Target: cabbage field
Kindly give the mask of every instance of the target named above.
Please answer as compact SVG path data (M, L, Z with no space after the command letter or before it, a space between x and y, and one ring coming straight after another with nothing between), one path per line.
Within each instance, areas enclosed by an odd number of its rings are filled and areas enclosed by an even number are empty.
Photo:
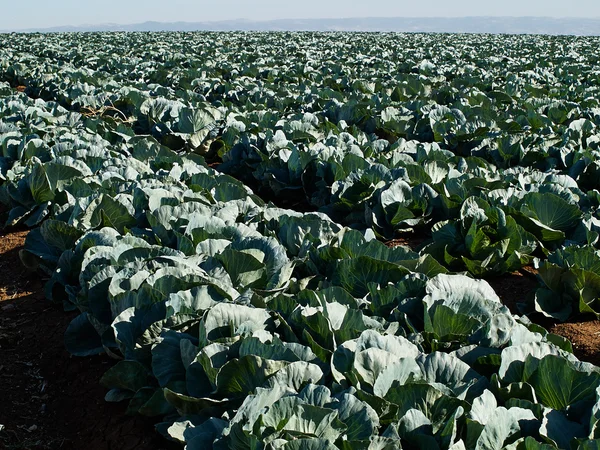
M188 449L284 450L513 449L513 450L600 449L600 368L575 356L570 342L539 325L600 317L600 38L470 35L311 33L0 34L0 200L7 212L7 227L31 228L21 258L23 265L47 278L45 297L78 313L65 331L65 347L78 358L107 353L116 361L101 379L108 402L123 402L126 413L152 417L158 432ZM537 275L537 288L504 305L488 281L525 269Z

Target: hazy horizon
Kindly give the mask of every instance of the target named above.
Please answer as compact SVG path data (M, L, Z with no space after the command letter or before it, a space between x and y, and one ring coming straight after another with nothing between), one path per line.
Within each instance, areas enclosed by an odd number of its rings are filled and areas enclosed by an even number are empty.
M506 0L502 2L482 2L474 0L461 0L454 2L443 0L431 0L425 3L389 0L372 0L368 2L304 0L297 3L284 3L279 0L264 0L249 2L242 0L221 0L217 6L214 2L183 0L174 0L168 4L154 0L135 0L126 2L113 0L107 0L91 9L89 3L72 0L58 0L51 2L40 0L12 3L8 14L0 15L0 29L12 31L74 26L88 26L109 24L126 25L148 22L211 22L241 20L255 21L380 18L441 18L484 17L521 17L576 18L587 19L600 17L600 3L596 0L580 0L576 6L560 1L528 0Z

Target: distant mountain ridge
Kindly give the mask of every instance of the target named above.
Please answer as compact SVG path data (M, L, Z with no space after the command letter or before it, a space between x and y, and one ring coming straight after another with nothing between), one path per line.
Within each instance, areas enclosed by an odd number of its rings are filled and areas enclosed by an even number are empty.
M322 19L287 19L263 21L243 20L234 20L207 22L148 22L126 25L115 24L67 26L20 30L5 30L0 32L97 32L122 31L130 32L147 31L340 31L387 32L421 32L466 33L521 34L540 34L594 36L600 36L600 18L561 18L539 17L470 17L448 18L411 18L407 17L381 18L366 18Z

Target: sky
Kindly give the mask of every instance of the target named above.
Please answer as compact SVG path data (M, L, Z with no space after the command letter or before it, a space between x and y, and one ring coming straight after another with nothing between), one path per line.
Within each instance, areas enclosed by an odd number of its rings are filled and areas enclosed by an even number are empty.
M3 12L0 16L0 29L13 30L73 25L117 23L122 24L131 24L149 21L172 22L180 21L195 22L241 19L257 20L367 17L452 17L475 16L531 16L600 18L600 0L503 0L499 1L479 0L318 0L218 0L214 1L194 0L107 0L96 2L81 0L30 0L26 1L0 0L0 6Z

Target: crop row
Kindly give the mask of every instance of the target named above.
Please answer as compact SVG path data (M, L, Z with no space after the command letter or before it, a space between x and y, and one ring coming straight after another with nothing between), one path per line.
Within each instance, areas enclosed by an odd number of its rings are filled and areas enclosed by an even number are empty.
M452 271L467 271L477 278L505 274L535 262L541 271L540 288L531 299L523 298L523 311L536 311L562 322L580 313L596 314L600 282L598 244L598 150L600 121L594 39L470 36L362 35L359 41L342 33L331 39L317 34L243 35L193 34L169 35L77 35L78 46L67 49L59 42L12 35L5 51L3 78L13 84L25 84L29 95L54 101L71 111L82 113L92 130L115 144L139 135L150 135L175 151L190 151L225 161L219 168L252 186L263 198L288 199L287 204L321 211L339 223L358 229L372 229L377 236L389 239L416 228L432 235L421 250ZM495 46L504 48L504 58L493 56Z
M575 311L595 312L598 284L596 160L596 103L587 97L575 106L567 103L594 90L573 78L576 68L593 76L591 60L571 54L571 70L551 66L552 60L541 60L527 74L521 66L531 59L525 40L542 49L579 42L536 38L456 38L456 49L437 53L447 37L403 36L411 45L401 64L395 35L366 36L358 53L347 35L93 35L3 37L0 95L0 201L10 208L8 224L32 226L22 258L27 267L48 273L47 297L79 312L65 333L66 346L76 356L106 352L120 361L103 376L108 401L128 401L128 412L158 418L158 431L189 448L380 449L597 448L600 368L574 358L570 343L508 310L486 282L469 277L514 270L539 257L541 286L535 304L548 315L565 320ZM201 155L224 158L221 168L274 197L299 196L321 212L300 213L266 203L238 180L208 167ZM404 246L389 248L375 238L419 227L431 228L433 240L418 253ZM498 42L512 43L513 61L495 61L484 52ZM488 90L508 63L522 68L499 89ZM563 116L538 102L545 95L572 107ZM524 87L543 75L553 83L544 95ZM473 121L486 104L490 107L487 125ZM536 104L525 122L514 110ZM513 157L493 147L507 138ZM25 84L26 94L14 93L15 84ZM61 38L79 45L61 47Z

